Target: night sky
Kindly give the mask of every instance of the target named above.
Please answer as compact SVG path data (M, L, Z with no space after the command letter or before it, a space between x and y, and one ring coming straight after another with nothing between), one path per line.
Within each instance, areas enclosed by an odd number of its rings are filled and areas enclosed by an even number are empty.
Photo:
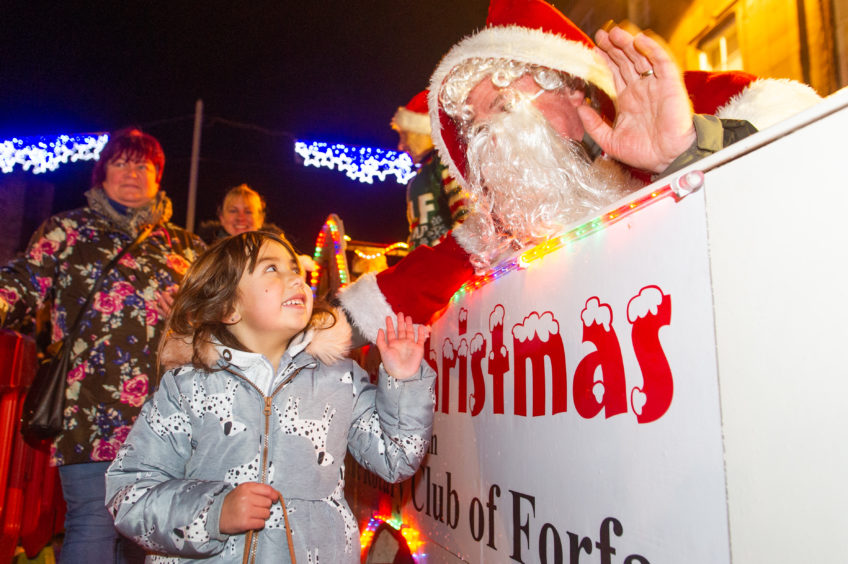
M406 238L404 187L393 180L368 185L355 182L334 171L303 167L295 161L291 137L394 149L398 138L388 125L396 109L424 87L439 60L459 39L485 25L488 0L437 0L418 2L367 0L360 2L292 1L196 2L55 2L4 0L0 7L0 137L108 131L135 124L161 140L167 157L162 187L174 201L174 221L184 225L195 101L203 99L206 122L203 130L196 221L214 218L216 206L228 188L246 181L268 200L268 219L284 228L297 247L309 251L328 212L339 213L351 238L387 243ZM55 212L84 204L82 194L88 186L91 164L74 164L40 177L56 184Z

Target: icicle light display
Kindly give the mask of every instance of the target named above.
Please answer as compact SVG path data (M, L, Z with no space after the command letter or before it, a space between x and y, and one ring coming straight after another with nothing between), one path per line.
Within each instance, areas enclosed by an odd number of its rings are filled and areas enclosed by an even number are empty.
M85 160L96 160L108 140L108 134L80 134L78 135L64 135L14 138L0 142L0 171L7 173L13 172L16 166L20 165L21 169L37 174L56 170L60 165Z
M374 180L384 181L388 176L394 176L397 182L405 185L416 173L416 167L407 153L374 148L298 140L295 144L295 151L303 160L304 166L324 167L344 173L350 178L359 182L373 184Z

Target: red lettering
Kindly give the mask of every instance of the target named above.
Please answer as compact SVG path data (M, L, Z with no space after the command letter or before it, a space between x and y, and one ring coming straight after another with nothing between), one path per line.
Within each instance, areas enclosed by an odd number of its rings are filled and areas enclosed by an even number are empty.
M459 379L458 402L458 412L463 413L467 412L467 406L468 392L467 387L468 373L468 365L467 361L468 355L468 345L466 340L462 339L459 346L457 363L459 368Z
M468 312L466 308L460 308L459 312L458 323L458 334L461 336L466 334L467 330Z
M568 384L565 347L558 322L550 310L543 313L532 312L520 323L512 326L512 353L504 344L505 309L498 303L489 315L490 342L480 333L475 333L470 343L462 337L456 349L451 339L445 338L439 353L428 348L427 362L438 367L435 385L437 412L450 413L451 370L458 377L456 411L477 416L483 412L489 394L494 414L505 414L505 377L514 359L514 415L527 416L530 399L533 417L546 416L548 392L551 396L551 414L567 412ZM587 300L581 315L583 329L582 342L595 346L577 365L572 384L573 401L577 412L586 419L596 417L603 409L606 419L628 411L628 390L621 348L613 323L612 307L593 296ZM671 299L658 286L646 286L627 303L627 318L630 324L633 349L642 374L642 384L630 389L630 406L639 424L655 421L664 415L671 405L674 385L671 369L659 338L659 330L671 322ZM532 373L532 390L528 396L528 373ZM491 376L491 391L487 391L486 372ZM550 376L550 393L547 382Z
M471 354L470 358L472 379L474 390L472 395L473 399L473 404L471 408L471 415L476 416L481 413L486 400L485 380L483 375L482 364L483 360L486 356L486 342L481 333L477 333L473 338L471 344Z
M444 414L449 412L450 396L450 370L456 365L457 361L456 352L450 340L445 338L442 349L442 359L440 375L442 380L441 385L442 392L441 405L441 410Z
M551 364L552 396L552 414L567 411L567 379L564 346L559 330L559 324L554 318L552 312L546 312L541 315L534 312L525 318L522 324L513 326L514 376L515 415L523 416L527 414L526 396L527 378L527 362L529 358L532 369L532 415L535 417L545 415L545 381L546 377L545 358L549 358Z
M673 378L670 366L659 339L659 331L661 327L669 325L671 317L671 298L656 286L646 286L628 304L628 320L632 325L631 337L634 351L642 372L643 384L641 388L635 386L631 393L631 405L639 423L648 423L660 418L670 406L673 394Z
M509 356L503 340L504 320L505 315L503 305L497 304L490 315L489 324L492 346L488 359L488 371L492 378L493 414L504 414L504 374L509 371Z
M583 341L594 344L596 349L581 360L575 372L573 390L575 407L579 414L587 419L595 416L604 408L606 419L627 411L627 396L625 374L619 341L612 324L612 310L608 304L601 304L597 297L589 298L581 315L583 323ZM601 379L596 379L597 368L601 369Z

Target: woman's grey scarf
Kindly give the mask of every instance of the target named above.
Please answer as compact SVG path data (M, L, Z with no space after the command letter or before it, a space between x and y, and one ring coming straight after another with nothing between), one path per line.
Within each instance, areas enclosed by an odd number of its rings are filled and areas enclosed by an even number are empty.
M129 208L127 215L118 211L109 203L109 199L101 185L92 188L85 193L89 208L105 216L120 229L135 237L137 236L143 226L163 224L172 217L172 203L163 190L159 190L151 202L138 208Z

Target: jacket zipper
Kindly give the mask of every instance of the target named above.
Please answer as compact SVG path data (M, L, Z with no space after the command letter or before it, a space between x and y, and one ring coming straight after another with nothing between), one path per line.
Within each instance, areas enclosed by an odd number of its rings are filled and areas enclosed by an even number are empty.
M282 389L289 382L306 366L301 366L295 370L280 383L273 391L270 396L265 396L263 393L254 383L244 376L226 367L226 371L236 376L246 382L258 392L264 401L263 413L265 422L263 440L263 448L261 460L261 483L265 484L267 479L267 463L269 442L270 426L270 418L273 399ZM246 548L243 562L247 562L249 553L249 563L255 564L258 545L258 536L255 531L248 531L246 538ZM295 564L293 546L291 546L291 540L289 527L284 502L281 500L290 546L289 546L293 564Z

